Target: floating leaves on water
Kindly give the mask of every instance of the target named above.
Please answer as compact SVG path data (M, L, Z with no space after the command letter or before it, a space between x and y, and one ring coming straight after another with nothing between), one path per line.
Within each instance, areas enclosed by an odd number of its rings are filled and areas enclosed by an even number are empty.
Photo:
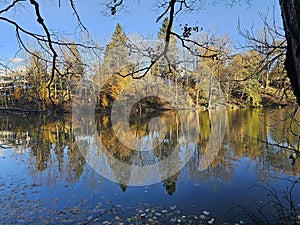
M80 209L77 207L73 207L70 211L70 213L75 214L75 215L80 213Z
M87 219L87 221L91 220L93 217L91 214Z
M203 220L207 218L208 217L204 215L200 215L200 218Z
M176 209L176 205L172 206L170 206L171 211L172 210Z
M213 224L214 223L214 219L213 218L207 222L210 224Z
M203 211L203 214L207 216L209 215L209 212L207 211Z
M108 200L106 196L101 196L94 193L89 194L87 199L80 199L79 193L70 193L70 199L65 202L61 195L55 195L44 201L38 200L36 194L42 192L42 188L36 188L42 185L37 182L27 184L23 182L19 182L18 186L14 181L9 185L0 182L0 186L5 187L5 190L9 190L9 194L5 196L5 201L0 201L0 205L5 210L1 212L6 216L1 218L1 222L5 223L24 224L81 224L92 220L91 224L116 224L120 225L129 224L146 224L150 225L159 224L206 224L217 223L209 215L209 211L201 211L194 215L187 214L175 205L152 205L148 203L141 202L132 206L117 204L113 206L115 202L114 198ZM71 184L68 188L72 189ZM6 204L10 204L9 208ZM32 197L36 199L29 199Z

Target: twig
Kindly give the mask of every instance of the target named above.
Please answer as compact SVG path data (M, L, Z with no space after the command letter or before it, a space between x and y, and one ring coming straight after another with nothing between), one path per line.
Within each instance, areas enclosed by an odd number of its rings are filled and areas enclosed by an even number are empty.
M115 210L115 208L113 205L111 209L100 214L92 218L88 221L85 223L82 224L85 225L89 224L97 219L102 216L107 214L112 213L113 214Z

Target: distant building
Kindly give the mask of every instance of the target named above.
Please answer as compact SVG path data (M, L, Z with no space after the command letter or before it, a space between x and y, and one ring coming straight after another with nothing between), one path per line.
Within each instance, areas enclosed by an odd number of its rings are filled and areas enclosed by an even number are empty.
M25 70L22 66L14 71L9 71L1 69L0 72L0 96L8 95L12 95L17 88L26 89L27 87L28 82L24 73Z

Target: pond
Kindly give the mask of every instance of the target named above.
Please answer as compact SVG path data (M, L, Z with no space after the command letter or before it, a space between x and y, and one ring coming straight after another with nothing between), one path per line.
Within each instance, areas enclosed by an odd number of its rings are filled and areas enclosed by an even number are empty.
M109 115L96 115L94 119L95 131L92 135L89 128L90 121L72 119L72 115L67 115L63 118L55 119L42 115L0 115L0 224L251 224L300 224L300 161L291 149L298 149L298 138L291 132L300 133L298 125L288 117L295 109L257 110L244 110L221 111L223 120L215 120L219 116L217 111L198 112L185 110L179 112L169 111L154 115L137 115L130 117L130 131L133 137L137 137L140 143L117 131L126 126L120 121L112 121ZM173 155L174 149L179 150L175 154L174 169L168 175L163 167L153 173L139 174L130 170L166 160ZM138 145L141 151L136 151L122 143L122 139ZM101 149L90 142L99 142L107 151ZM182 145L181 135L185 131L185 141ZM152 117L159 118L160 123L155 123ZM119 164L127 165L124 170ZM183 124L182 119L187 122ZM185 154L190 151L190 155Z

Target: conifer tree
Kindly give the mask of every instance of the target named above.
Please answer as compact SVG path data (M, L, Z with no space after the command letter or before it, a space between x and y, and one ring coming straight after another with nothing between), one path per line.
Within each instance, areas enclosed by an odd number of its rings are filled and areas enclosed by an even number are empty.
M176 62L178 59L178 53L177 42L176 38L172 35L170 37L170 41L168 47L168 51L166 55L167 57L167 59L163 59L160 68L162 73L166 73L170 72L169 65L168 66L169 62L171 67L176 68ZM158 33L158 37L159 41L163 43L163 47L164 46L166 37L167 30L169 23L169 19L170 18L166 17L163 22L161 27Z
M128 50L126 46L127 40L127 38L124 31L123 30L122 26L118 23L110 41L106 48L106 52L104 58L104 62L103 64L108 70L115 69L119 67L128 63Z
M129 53L128 49L126 45L127 41L127 38L123 30L122 26L118 23L110 41L107 45L103 63L100 70L100 76L98 80L101 82L104 82L103 88L101 90L99 99L100 104L104 107L110 107L110 104L119 92L122 90L129 78L124 79L119 73L124 74L128 74L129 58Z

